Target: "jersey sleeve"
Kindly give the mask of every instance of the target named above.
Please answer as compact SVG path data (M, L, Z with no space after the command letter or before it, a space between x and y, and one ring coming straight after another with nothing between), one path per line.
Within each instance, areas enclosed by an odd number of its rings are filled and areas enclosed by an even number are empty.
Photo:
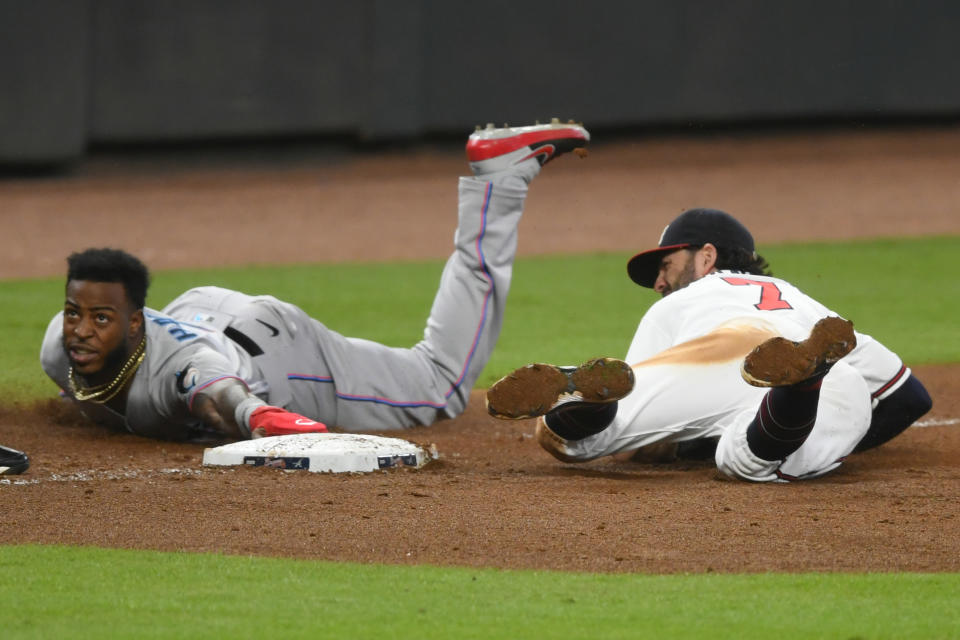
M40 354L40 364L46 375L61 389L66 389L68 382L69 362L62 346L62 311L53 317L48 326L41 345Z
M162 370L153 378L160 383L150 390L155 395L154 400L159 406L171 408L179 406L189 414L198 394L208 387L223 379L236 379L246 386L246 382L238 375L236 363L226 356L201 342L182 347L175 355L162 365ZM170 411L171 417L180 411L174 409Z
M148 437L175 440L186 440L204 431L202 421L192 413L192 405L198 393L218 380L229 378L239 379L229 359L201 341L178 346L175 351L169 352L162 336L158 337L155 333L148 336L147 358L137 375L127 400L125 419L127 429L136 434Z
M653 305L643 317L638 326L627 352L626 361L632 365L645 360L674 345L675 336L666 320L668 315L663 312L663 306L658 302Z

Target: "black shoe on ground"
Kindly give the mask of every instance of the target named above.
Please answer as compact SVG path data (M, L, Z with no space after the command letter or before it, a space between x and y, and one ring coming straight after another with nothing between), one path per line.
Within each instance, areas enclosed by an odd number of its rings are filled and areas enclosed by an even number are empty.
M22 473L29 467L29 459L25 453L6 447L0 446L0 475L14 475Z

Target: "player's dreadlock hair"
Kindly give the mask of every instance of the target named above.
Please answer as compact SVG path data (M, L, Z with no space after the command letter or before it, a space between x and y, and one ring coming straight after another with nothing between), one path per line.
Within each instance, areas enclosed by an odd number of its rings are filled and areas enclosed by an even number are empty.
M136 257L121 250L106 248L98 249L93 248L71 254L67 259L68 266L67 281L82 280L97 282L117 282L123 285L127 296L137 309L143 309L150 279L147 267Z
M742 248L728 248L716 246L717 256L715 267L719 270L724 270L739 271L755 275L773 276L768 263L761 255Z

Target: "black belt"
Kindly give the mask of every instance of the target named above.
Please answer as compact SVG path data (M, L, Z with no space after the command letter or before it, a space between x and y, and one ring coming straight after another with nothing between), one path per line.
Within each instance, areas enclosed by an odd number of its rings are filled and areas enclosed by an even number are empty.
M223 331L224 335L236 343L253 357L261 355L265 352L260 348L258 344L245 334L231 326L227 326Z

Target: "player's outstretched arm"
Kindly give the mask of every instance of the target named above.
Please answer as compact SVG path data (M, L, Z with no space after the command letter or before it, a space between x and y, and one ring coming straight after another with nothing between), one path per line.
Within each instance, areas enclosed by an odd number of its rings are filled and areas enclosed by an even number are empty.
M195 396L191 405L191 413L202 421L208 427L214 429L228 437L239 439L257 438L267 436L327 432L326 426L307 417L268 405L262 400L250 392L242 382L236 379L222 379L205 388Z

